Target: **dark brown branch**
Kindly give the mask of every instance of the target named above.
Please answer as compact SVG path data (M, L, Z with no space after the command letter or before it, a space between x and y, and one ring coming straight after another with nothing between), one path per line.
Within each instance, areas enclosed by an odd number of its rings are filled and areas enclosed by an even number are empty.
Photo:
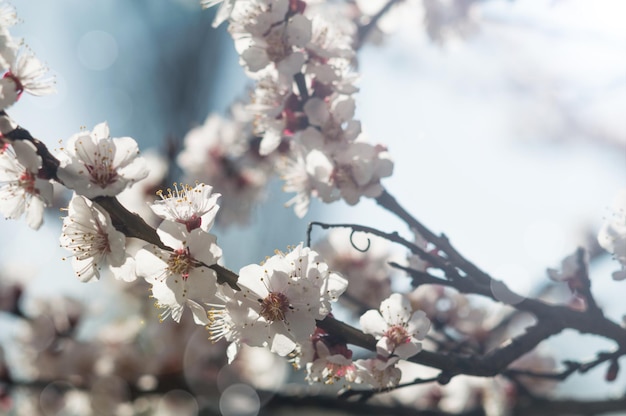
M401 206L399 204L394 197L390 195L386 190L381 195L376 198L376 202L383 207L396 215L406 223L410 228L415 230L423 237L445 253L449 261L474 279L481 283L489 283L492 279L488 274L481 270L471 262L464 258L450 243L448 239L445 235L437 236L420 222L418 221Z
M591 291L591 281L588 274L588 268L585 259L586 254L583 248L579 247L576 252L577 272L576 280L580 283L577 288L578 294L584 298L586 305L587 311L591 314L602 316L603 312L599 307Z
M585 362L580 362L568 360L563 362L566 367L567 368L560 372L537 372L515 369L509 369L503 372L504 375L511 376L524 376L536 378L557 380L558 381L563 381L576 372L581 373L585 373L603 363L610 361L614 361L618 359L622 356L626 356L626 350L622 349L612 352L599 352L595 359Z
M368 233L383 238L387 240L401 245L409 249L412 253L417 255L423 260L428 262L434 266L439 268L450 274L448 277L454 280L461 278L445 259L428 252L411 242L401 237L397 232L387 233L374 228L356 224L341 223L339 224L331 224L314 221L308 225L309 232L307 233L309 236L313 226L318 226L323 229L338 228L349 228L354 231Z
M542 322L552 322L563 328L571 328L583 333L598 335L615 341L620 348L626 348L626 329L605 317L592 313L577 311L561 305L551 305L535 299L521 297L508 289L503 283L494 279L493 282L499 285L501 291L507 291L520 302L511 305L518 310L528 312L534 315ZM484 285L465 279L452 282L432 276L427 273L399 265L395 263L390 263L391 266L405 271L417 281L426 284L437 284L452 287L462 293L478 294L488 297L497 302L503 302L492 291L493 283L489 286Z

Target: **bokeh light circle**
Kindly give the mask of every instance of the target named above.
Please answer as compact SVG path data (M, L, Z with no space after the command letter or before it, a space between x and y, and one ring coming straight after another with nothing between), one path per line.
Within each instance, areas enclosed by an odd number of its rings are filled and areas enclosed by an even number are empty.
M161 416L197 416L199 412L199 406L197 400L190 393L183 390L171 390L162 396L158 403L157 414Z
M87 68L92 70L99 71L105 70L114 64L118 57L118 48L117 41L110 33L102 31L91 31L84 34L79 41L77 49L78 58L82 65Z
M260 409L260 399L256 391L251 387L245 384L233 384L224 390L220 398L219 407L223 416L256 416Z
M39 403L43 416L57 416L66 414L69 412L71 405L67 395L76 388L70 383L63 381L56 381L48 384L41 392L39 398Z

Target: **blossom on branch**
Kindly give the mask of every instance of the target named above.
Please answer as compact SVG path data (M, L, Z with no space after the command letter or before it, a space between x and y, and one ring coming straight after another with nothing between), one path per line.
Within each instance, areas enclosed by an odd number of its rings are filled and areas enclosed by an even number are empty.
M201 303L215 301L215 296L217 289L217 277L214 271L207 267L217 263L222 254L222 250L216 243L216 237L199 228L188 231L185 225L165 220L156 230L162 242L173 250L169 251L150 244L143 247L135 256L138 275L144 277L146 281L152 285L152 295L156 300L156 306L165 310L160 316L162 321L170 315L174 321L179 322L185 306L190 308L197 324L208 324L207 314Z
M310 382L322 382L325 384L333 384L343 379L350 383L356 381L357 375L357 369L351 358L352 354L352 350L347 350L339 352L330 350L322 341L318 341L315 345L317 358L312 362L307 364L307 380Z
M104 122L95 126L93 131L81 131L70 138L65 149L58 156L61 162L61 166L58 170L58 177L68 188L73 189L80 195L90 198L101 196L114 196L120 193L125 189L148 175L147 167L144 158L138 157L139 151L136 141L130 137L110 138L108 123Z
M63 221L63 229L60 241L61 246L72 252L72 267L80 281L87 282L99 279L101 271L103 267L114 275L118 280L131 281L137 279L134 270L134 260L125 253L125 236L113 227L109 214L95 203L81 196L74 194L68 206L68 214Z
M311 38L312 25L309 19L300 14L291 12L289 0L256 0L252 1L241 1L235 5L229 29L235 41L235 46L240 53L242 62L252 74L263 70L271 64L281 74L287 77L291 77L300 70L306 57L299 49L306 45Z
M25 213L27 224L34 229L38 229L43 222L44 207L51 202L53 193L52 185L48 180L40 179L37 174L42 166L42 159L37 153L34 145L28 141L15 141L0 150L0 211L6 218L17 219Z
M383 189L380 180L391 175L393 164L385 147L357 141L361 131L361 122L354 120L355 102L351 95L358 90L354 85L355 77L350 70L354 53L352 46L356 30L353 23L344 18L338 25L308 11L308 5L301 1L275 0L241 0L236 3L231 16L229 29L241 58L251 77L257 80L248 109L254 116L254 135L261 138L258 150L261 156L279 155L282 161L273 168L285 181L284 191L297 193L286 205L293 207L300 218L306 214L312 195L327 203L343 198L350 205L356 204L362 196L378 197Z
M419 341L424 339L430 327L430 321L422 310L413 311L408 298L401 294L395 293L381 303L380 311L370 310L361 316L360 322L363 332L373 335L379 340L376 345L378 354L384 357L395 355L403 359L408 358L420 352L423 347Z
M295 368L302 368L306 363L306 379L309 383L322 382L325 384L333 384L342 379L349 383L355 382L357 375L357 369L352 360L353 351L348 348L346 342L317 327L311 337L310 342L302 344L293 362Z
M166 197L162 191L157 192L161 199L150 205L155 214L164 219L185 225L188 232L198 228L208 232L213 225L219 206L216 201L221 195L217 193L212 194L212 187L201 183L192 188L190 185L182 184L178 189L178 184L174 183L174 191L168 188Z
M252 207L263 197L265 187L269 181L272 162L267 158L259 158L258 153L251 148L249 142L251 134L250 115L242 106L232 107L233 119L227 119L213 115L208 117L204 124L189 131L184 139L184 147L178 156L177 161L185 173L186 180L210 183L215 191L222 195L220 199L221 210L217 220L220 225L228 225L232 223L247 223Z
M229 322L227 334L236 342L243 342L253 346L268 346L272 352L285 356L295 350L301 343L308 342L315 329L315 321L325 318L331 311L331 302L335 302L347 287L347 281L337 274L328 270L328 266L322 260L316 252L304 247L300 244L287 254L279 252L265 261L262 265L248 265L240 270L238 283L242 291L233 294L234 302L227 303L225 314L221 313L209 328L222 327L226 318Z
M357 373L356 382L368 384L377 389L393 388L399 384L402 374L400 369L396 367L396 365L400 359L398 356L385 359L379 357L368 359L362 359L355 362L357 369Z
M13 104L19 99L24 91L35 96L41 96L55 92L54 83L54 78L45 76L49 69L29 50L24 48L19 49L10 44L2 46L2 61L10 63L7 71L0 80L0 109L5 109ZM5 40L0 36L0 42Z
M366 305L366 307L374 307L380 305L381 301L391 295L391 280L392 270L388 264L393 259L388 241L370 234L358 233L351 235L350 229L336 228L326 233L325 238L314 245L314 249L324 257L331 268L339 272L348 280L349 284L346 292L349 302L357 302L355 306ZM366 251L360 250L367 247Z
M335 171L333 177L335 183L340 192L342 197L349 205L356 205L362 196L374 198L380 195L384 191L379 179L391 176L393 169L393 163L386 148L379 145L375 146L368 143L360 142L354 142L347 149L336 156L338 167Z

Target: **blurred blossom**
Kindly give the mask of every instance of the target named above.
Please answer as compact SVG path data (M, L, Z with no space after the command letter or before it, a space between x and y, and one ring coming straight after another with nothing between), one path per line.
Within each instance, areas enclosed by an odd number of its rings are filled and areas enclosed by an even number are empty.
M614 280L622 280L626 279L626 189L622 189L615 197L610 207L610 213L604 224L598 234L598 242L603 248L613 255L613 258L620 263L620 270L613 273Z
M328 263L330 269L339 272L347 279L349 284L346 293L349 301L356 302L358 307L377 307L383 299L387 298L391 293L391 277L393 272L387 263L392 260L390 244L385 240L372 235L361 233L352 234L349 229L335 228L326 233L323 239L314 244L314 249L324 257ZM368 250L361 251L364 247Z
M160 189L168 171L168 164L165 158L152 149L142 153L143 157L146 161L147 166L149 166L148 175L133 186L126 189L117 196L120 202L130 211L138 214L149 224L156 226L159 221L153 211L150 209L149 204L154 202L157 196L156 192Z

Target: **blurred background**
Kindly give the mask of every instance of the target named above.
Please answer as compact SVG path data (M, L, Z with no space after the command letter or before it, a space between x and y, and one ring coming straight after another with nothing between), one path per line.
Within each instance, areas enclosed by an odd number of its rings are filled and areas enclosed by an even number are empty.
M461 253L520 293L529 294L546 279L545 268L556 266L580 245L591 246L616 192L626 186L626 31L623 24L626 6L622 1L546 0L509 0L459 1L405 1L380 22L381 29L359 53L360 92L356 95L358 116L369 141L386 144L395 161L394 175L383 184L416 217L435 231L445 232ZM14 4L22 22L13 29L50 68L57 81L57 94L45 97L25 96L7 113L52 149L81 129L107 120L113 137L132 136L143 150L166 152L212 112L224 115L234 100L245 98L249 85L225 27L211 28L214 10L201 11L197 0L92 0L57 0ZM106 283L80 284L74 277L69 263L60 260L67 254L58 247L62 213L49 212L44 227L35 233L18 220L0 224L2 278L26 284L25 305L56 292L90 303L104 321L118 307L117 289ZM249 227L235 226L215 231L224 250L225 265L234 270L304 240L307 221L354 222L389 231L407 232L404 226L369 200L351 208L339 202L325 207L316 202L303 221L282 205L291 197L281 193L278 179L269 188L264 203L254 210ZM625 282L614 282L609 275L619 266L605 253L591 263L593 290L608 316L620 322L624 313ZM601 369L583 377L575 376L562 385L561 392L591 397L623 391L626 377L623 373L616 383L605 384ZM586 358L608 343L566 332L550 341L550 347L564 357ZM10 355L10 340L19 330L15 320L0 318L0 338Z

